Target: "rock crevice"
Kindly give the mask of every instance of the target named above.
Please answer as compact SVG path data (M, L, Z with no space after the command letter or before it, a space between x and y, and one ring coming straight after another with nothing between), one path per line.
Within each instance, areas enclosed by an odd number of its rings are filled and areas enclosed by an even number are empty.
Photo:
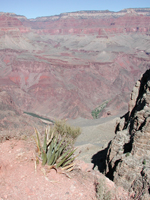
M150 137L150 78L150 69L145 72L141 78L136 84L132 92L130 99L129 106L129 110L127 114L117 123L116 135L109 145L106 158L106 165L105 174L118 185L122 186L129 191L134 193L134 198L150 198Z

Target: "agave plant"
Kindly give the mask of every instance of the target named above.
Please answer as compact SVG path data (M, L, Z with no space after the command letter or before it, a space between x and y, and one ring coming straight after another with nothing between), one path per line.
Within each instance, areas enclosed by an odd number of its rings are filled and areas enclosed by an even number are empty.
M72 169L74 165L73 162L75 158L74 153L76 149L73 148L69 141L66 140L66 135L63 136L63 138L60 134L49 131L46 128L43 144L42 146L40 140L39 135L40 135L38 131L35 129L37 139L36 140L39 156L41 157L42 161L42 165L45 165L46 163L51 166L55 166L53 167L57 168L61 167L63 169Z

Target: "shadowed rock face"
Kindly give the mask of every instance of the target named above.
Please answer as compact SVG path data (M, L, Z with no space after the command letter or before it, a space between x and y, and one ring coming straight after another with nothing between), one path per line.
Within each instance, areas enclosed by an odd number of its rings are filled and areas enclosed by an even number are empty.
M127 9L119 12L99 11L66 13L56 16L38 18L29 20L23 16L19 16L12 13L0 13L0 89L7 92L22 110L35 112L53 118L76 118L80 116L86 118L91 118L91 111L102 104L104 101L109 100L107 106L100 115L104 117L108 114L115 115L127 108L128 96L137 77L147 69L150 61L150 9Z
M132 105L132 111L131 108L124 118L124 125L122 126L123 117L117 127L119 127L119 131L116 131L116 137L112 140L108 149L106 161L106 175L111 179L118 185L122 186L130 191L134 191L135 195L135 198L141 198L150 199L150 167L149 169L150 163L150 70L147 70L136 84L132 92L131 98L129 104L129 109ZM133 105L134 101L134 107Z

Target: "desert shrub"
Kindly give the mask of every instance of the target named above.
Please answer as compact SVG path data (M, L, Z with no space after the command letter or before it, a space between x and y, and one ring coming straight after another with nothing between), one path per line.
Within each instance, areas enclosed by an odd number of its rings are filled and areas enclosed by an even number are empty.
M95 183L96 189L96 196L98 200L111 200L111 193L106 187L105 180L104 179L100 179Z
M81 129L78 127L74 127L69 125L64 122L66 121L55 121L54 127L53 128L54 132L61 135L62 136L65 134L68 139L70 138L74 142L78 135L79 136L81 133Z
M46 129L44 137L42 143L42 137L40 140L40 134L35 128L36 136L36 142L39 156L42 160L42 165L43 165L47 164L56 168L62 167L62 169L67 169L71 170L72 169L74 165L73 160L74 162L75 157L74 153L75 151L74 147L72 145L70 140L66 139L67 138L65 132L63 136L60 134L56 132L53 131L55 130L47 129ZM40 144L43 143L43 145Z

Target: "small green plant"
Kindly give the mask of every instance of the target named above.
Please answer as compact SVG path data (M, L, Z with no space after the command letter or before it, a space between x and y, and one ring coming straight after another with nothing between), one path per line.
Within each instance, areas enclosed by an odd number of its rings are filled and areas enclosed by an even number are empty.
M73 162L75 158L74 154L75 150L72 145L70 140L66 139L66 134L64 133L63 137L58 133L53 130L48 130L46 129L43 141L43 145L41 145L40 136L39 132L35 129L36 135L36 142L39 156L42 160L42 165L48 164L49 165L55 168L63 167L61 169L72 170L74 164Z
M146 165L146 160L144 159L142 163L144 165Z
M128 151L126 154L126 156L127 158L130 154Z

